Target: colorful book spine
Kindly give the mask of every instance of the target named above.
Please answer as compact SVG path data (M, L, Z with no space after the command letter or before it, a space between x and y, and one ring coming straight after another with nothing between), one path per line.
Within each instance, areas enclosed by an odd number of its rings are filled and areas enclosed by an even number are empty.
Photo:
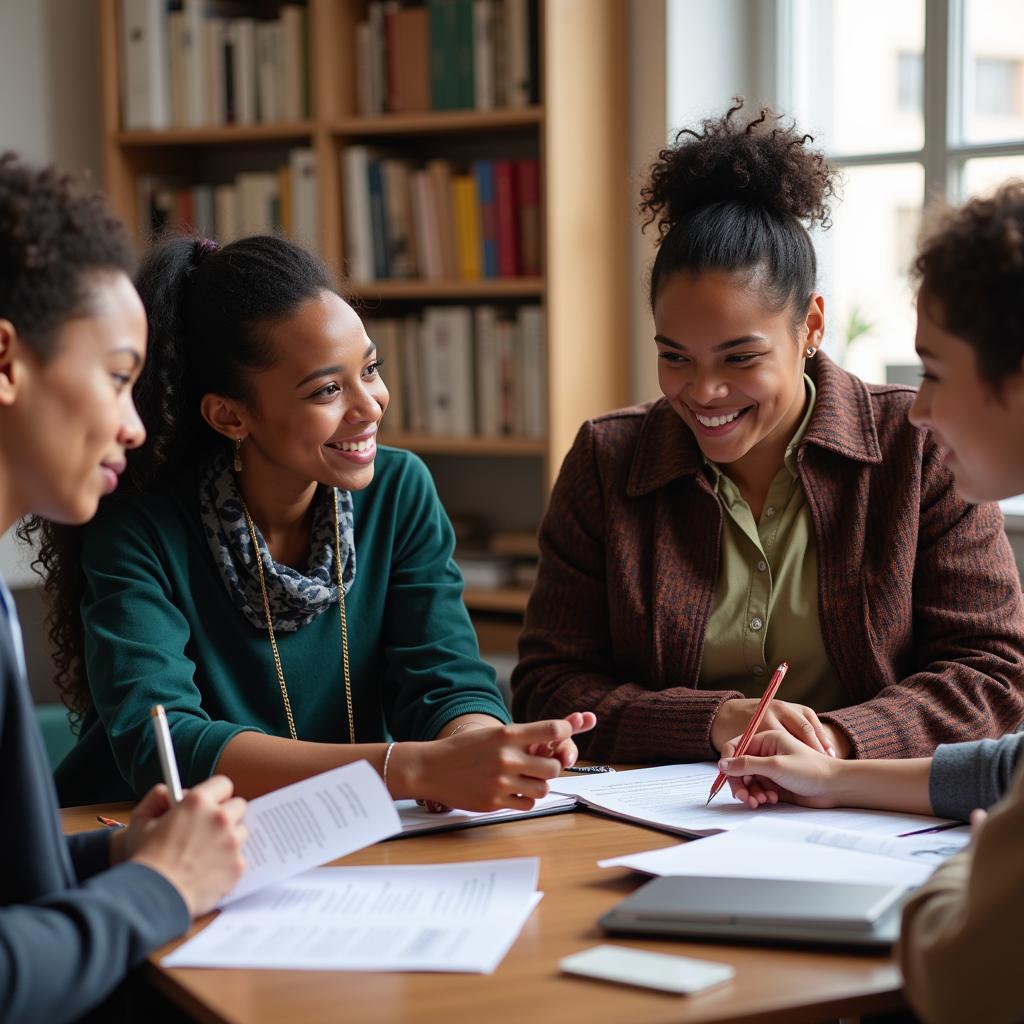
M473 168L477 189L481 243L481 260L483 276L487 278L495 278L499 276L498 244L494 176L494 164L490 161L478 161L473 164Z
M478 280L482 275L481 261L482 245L479 223L477 191L475 178L471 175L458 175L453 178L452 184L457 246L458 268L458 278L465 280Z
M370 160L367 167L367 177L370 208L373 261L374 276L378 279L386 279L390 277L390 264L388 248L388 230L385 195L382 167L380 160Z
M513 161L508 160L497 160L494 165L496 221L497 233L499 277L514 277L520 274L520 264L516 193Z
M516 190L518 203L518 236L521 273L527 276L538 276L541 272L541 259L542 247L539 161L535 159L524 159L516 162L515 167Z

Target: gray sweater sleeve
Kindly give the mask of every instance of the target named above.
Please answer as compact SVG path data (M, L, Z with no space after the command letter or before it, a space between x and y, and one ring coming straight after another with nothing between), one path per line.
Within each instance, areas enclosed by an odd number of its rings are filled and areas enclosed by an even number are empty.
M995 740L984 740L939 746L935 752L929 779L929 796L935 816L966 821L974 808L987 809L999 801L1009 790L1015 770L1024 748L1024 733L1016 732Z

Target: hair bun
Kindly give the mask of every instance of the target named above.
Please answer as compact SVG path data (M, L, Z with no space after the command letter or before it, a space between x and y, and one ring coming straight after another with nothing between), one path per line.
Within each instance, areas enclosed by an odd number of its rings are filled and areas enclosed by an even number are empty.
M808 149L814 137L798 133L794 125L782 125L782 116L767 108L761 108L756 118L742 123L736 116L743 109L743 99L735 98L734 105L723 117L703 120L700 130L683 129L677 134L674 145L661 151L642 190L640 208L646 216L644 227L656 221L660 238L691 211L720 202L743 202L798 219L809 227L818 221L826 228L830 225L828 199L835 195L835 175L821 151Z

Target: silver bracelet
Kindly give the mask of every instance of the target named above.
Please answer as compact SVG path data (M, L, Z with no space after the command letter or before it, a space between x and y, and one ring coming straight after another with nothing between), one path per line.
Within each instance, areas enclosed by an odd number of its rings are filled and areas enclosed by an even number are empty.
M391 756L396 743L393 741L388 744L385 755L383 766L382 777L385 788L388 788L388 769Z

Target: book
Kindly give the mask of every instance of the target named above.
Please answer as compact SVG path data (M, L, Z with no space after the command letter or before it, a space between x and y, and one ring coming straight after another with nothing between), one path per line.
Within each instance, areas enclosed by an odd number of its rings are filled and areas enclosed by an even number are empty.
M291 237L301 244L316 248L319 240L318 192L318 179L315 152L310 148L297 148L289 151L289 161L291 197L291 227L287 230Z
M516 193L513 161L503 159L494 162L495 215L498 255L499 277L514 277L520 273L519 240Z
M475 77L474 58L475 44L473 0L453 0L452 27L452 36L449 42L449 61L454 77L452 101L455 109L473 109L475 102Z
M384 186L381 161L377 159L370 159L367 164L367 175L370 212L373 272L376 279L382 280L391 277L389 255L387 213L385 206Z
M498 310L493 305L482 304L474 308L474 332L476 419L478 433L482 436L495 437L502 435L501 400L501 379L497 335Z
M181 38L183 53L182 59L184 114L184 124L190 127L199 127L207 123L206 118L204 87L203 46L205 6L205 0L183 0L183 9L184 19Z
M471 313L469 307L429 307L425 310L423 320L422 351L426 376L427 428L430 434L446 436L471 436L474 431L473 419Z
M224 48L225 18L213 17L204 21L202 31L202 49L204 112L205 123L211 125L222 125L227 123L226 90L226 76L224 62Z
M417 276L417 266L410 201L411 184L408 163L397 159L386 159L381 162L383 180L387 252L391 278L407 279Z
M395 112L402 113L421 112L430 108L431 90L428 11L425 6L400 8L395 15L393 66L395 75Z
M527 276L538 276L542 273L541 260L542 246L541 225L539 160L534 159L523 159L515 162L515 189L517 204L517 212L520 271Z
M186 48L185 44L186 32L186 16L184 10L172 10L167 15L167 36L169 55L170 81L170 105L171 123L176 127L187 127L186 76L185 62Z
M473 175L455 175L452 180L453 210L454 214L458 278L465 280L478 280L481 276L482 239L479 224L476 182Z
M458 267L456 247L451 184L453 173L452 165L448 160L435 159L428 162L426 166L433 188L433 195L436 212L437 230L440 243L442 274L445 279L456 279L458 272Z
M166 0L120 0L120 30L122 79L121 116L123 127L128 130L160 130L169 128L171 123L169 53L167 30Z
M457 82L453 52L455 37L455 0L428 0L428 10L431 108L438 110L454 109L457 104Z
M238 189L234 184L215 185L214 194L215 218L217 231L215 236L222 246L242 236Z
M474 44L473 65L474 107L479 110L490 110L496 107L495 76L495 0L473 0L473 22Z
M228 29L232 39L232 59L234 114L236 124L251 124L257 121L256 50L256 19L243 17L229 20Z
M282 77L281 116L288 120L298 120L308 117L310 110L308 98L309 92L308 42L307 15L305 5L287 3L282 5L279 12L281 40L281 63Z
M547 433L547 423L545 394L546 366L546 348L544 342L544 313L540 305L523 305L517 311L520 344L521 388L523 436L542 439Z
M368 282L374 278L374 258L368 172L371 151L365 146L358 145L345 147L342 158L343 164L342 172L345 225L345 255L346 273L353 282Z
M528 0L505 0L506 99L507 106L520 109L529 105L531 96L530 75L530 41L529 8Z
M283 97L283 80L281 52L283 41L280 23L273 21L257 22L255 28L256 56L257 104L257 120L264 123L272 123L282 119L281 101Z
M415 433L424 433L427 429L427 390L423 372L425 362L423 358L423 326L419 317L414 314L410 314L403 318L400 341L403 369L402 375L405 388L403 396L404 406L404 420L406 429Z
M401 340L402 321L397 318L376 318L365 322L367 333L376 346L378 359L381 363L380 375L388 390L389 398L386 414L385 430L399 432L404 429L405 419L402 375Z
M497 278L499 274L497 225L495 201L494 178L494 166L492 161L474 161L473 171L476 182L481 246L481 267L483 276L487 278Z
M412 171L411 180L411 196L413 231L416 255L416 263L421 277L431 280L438 280L444 278L444 267L441 249L441 240L434 189L430 173L424 169Z

